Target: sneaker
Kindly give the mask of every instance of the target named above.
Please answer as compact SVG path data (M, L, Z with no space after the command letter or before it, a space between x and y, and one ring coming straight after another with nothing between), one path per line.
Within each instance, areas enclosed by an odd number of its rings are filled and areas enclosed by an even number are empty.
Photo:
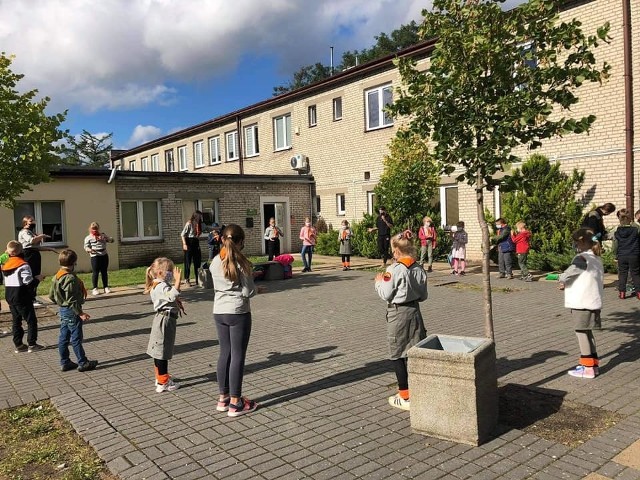
M227 397L226 399L222 401L218 400L216 410L220 412L227 412L229 409L230 401L230 397Z
M36 307L40 307L44 306L44 304L38 300L34 300L33 302L33 306Z
M530 274L526 276L522 279L526 282L532 282L533 280L533 278L531 274Z
M228 413L226 414L230 417L235 417L250 413L258 408L258 404L254 401L250 400L245 397L241 397L239 404L229 404Z
M599 367L600 366L594 366L593 368L595 376L598 376L600 374Z
M593 379L596 375L594 367L586 367L581 365L577 365L574 369L568 371L567 373L571 376L579 378Z
M173 391L177 390L180 386L177 382L176 384L171 378L167 383L163 384L156 383L156 391L157 393L161 393L167 391Z
M430 265L427 269L427 272L430 273L434 270L432 268Z
M404 399L398 394L388 397L388 401L391 406L404 410L410 410L410 401Z
M456 270L452 270L451 273L451 275L457 275L458 273Z
M14 352L17 353L27 352L28 350L28 349L27 345L23 344L20 345L15 347Z
M110 294L111 293L111 289L109 287L105 287L104 289L104 293L106 294Z
M88 360L88 361L78 366L77 369L80 372L90 371L95 369L98 364L98 361L94 360Z
M92 295L95 296L99 295L99 292L98 288L94 288L92 291Z
M626 297L626 292L624 291L619 291L618 294L618 298L621 299L625 299Z
M513 274L509 274L511 275L508 275L508 279L514 279L514 275Z
M28 346L28 353L44 350L46 347L42 345L36 343L36 344Z
M464 271L460 271L458 274L461 276L465 276L466 274Z
M74 362L70 361L60 367L62 372L66 372L78 368L78 365Z

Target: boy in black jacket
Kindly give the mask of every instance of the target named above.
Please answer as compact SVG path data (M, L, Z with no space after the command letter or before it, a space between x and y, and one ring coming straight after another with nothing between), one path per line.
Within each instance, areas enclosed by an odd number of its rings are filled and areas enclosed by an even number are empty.
M625 299L626 295L626 286L628 274L631 273L632 280L637 297L640 301L640 233L637 226L631 224L633 219L629 213L625 212L619 216L620 224L616 229L614 235L612 249L618 264L618 287L620 299Z

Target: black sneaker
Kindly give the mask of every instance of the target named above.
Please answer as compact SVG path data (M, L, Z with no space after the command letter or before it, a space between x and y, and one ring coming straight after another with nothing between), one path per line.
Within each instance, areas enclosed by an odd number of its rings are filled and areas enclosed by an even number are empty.
M77 370L80 372L90 371L95 369L99 362L95 360L91 360L77 366Z
M43 350L47 348L46 347L42 345L36 343L36 344L28 346L28 353L30 353Z
M61 370L62 372L66 372L78 368L78 366L75 362L69 361L69 362L63 365L62 364Z
M17 353L27 352L28 350L28 349L27 345L23 344L19 344L21 345L15 347L14 352Z

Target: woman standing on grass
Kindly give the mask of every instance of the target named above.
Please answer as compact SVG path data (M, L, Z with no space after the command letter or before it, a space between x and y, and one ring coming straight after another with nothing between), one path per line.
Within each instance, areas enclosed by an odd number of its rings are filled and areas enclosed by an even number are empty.
M105 234L100 232L100 225L96 222L92 222L89 227L89 233L84 240L84 248L86 252L90 254L92 273L92 295L99 295L98 284L98 276L101 276L105 295L109 294L110 290L108 283L108 272L109 258L107 250L107 243L113 243L114 239Z

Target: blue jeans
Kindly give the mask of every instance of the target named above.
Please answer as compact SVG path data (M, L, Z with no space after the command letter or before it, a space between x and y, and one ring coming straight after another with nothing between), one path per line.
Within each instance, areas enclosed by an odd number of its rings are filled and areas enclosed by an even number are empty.
M301 252L302 261L303 261L304 268L310 270L311 266L313 250L314 246L312 245L303 245ZM307 259L308 256L308 261Z
M71 309L67 307L60 307L59 312L61 323L58 344L61 365L64 366L71 362L68 347L71 344L78 363L80 366L88 361L82 344L83 338L83 330L82 321L78 315Z

